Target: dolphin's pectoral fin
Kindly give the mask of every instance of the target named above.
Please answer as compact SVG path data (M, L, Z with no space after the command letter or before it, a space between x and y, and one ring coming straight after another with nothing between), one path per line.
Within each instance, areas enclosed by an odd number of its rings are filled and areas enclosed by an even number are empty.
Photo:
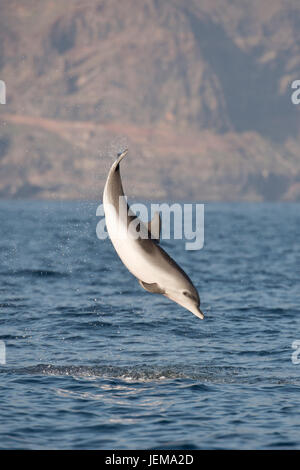
M164 294L166 292L162 289L161 289L157 283L146 283L140 280L139 281L140 285L147 291L151 292L152 293Z
M152 220L149 222L148 223L148 230L151 235L151 238L157 241L158 242L160 241L161 229L161 218L159 212L155 212L155 213Z

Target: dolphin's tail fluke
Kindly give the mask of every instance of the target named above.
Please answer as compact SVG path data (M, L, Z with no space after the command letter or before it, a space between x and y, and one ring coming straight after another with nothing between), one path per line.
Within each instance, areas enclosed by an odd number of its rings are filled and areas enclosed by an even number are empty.
M122 159L127 155L128 151L128 149L126 149L123 152L119 153L118 152L117 158L111 167L109 174L110 175L114 173L114 172L119 170L119 165Z
M119 153L118 152L117 158L115 162L115 168L117 168L122 159L127 155L128 151L128 149L125 149L123 152Z

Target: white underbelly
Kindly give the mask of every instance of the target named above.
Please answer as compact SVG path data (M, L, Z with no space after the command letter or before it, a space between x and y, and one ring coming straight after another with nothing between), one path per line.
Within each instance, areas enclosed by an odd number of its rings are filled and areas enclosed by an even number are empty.
M163 270L153 262L151 255L143 250L139 242L131 237L127 230L126 224L120 227L118 217L110 210L106 210L105 213L107 230L114 247L120 258L129 271L140 280L147 283L163 283L168 279L169 275L168 271Z

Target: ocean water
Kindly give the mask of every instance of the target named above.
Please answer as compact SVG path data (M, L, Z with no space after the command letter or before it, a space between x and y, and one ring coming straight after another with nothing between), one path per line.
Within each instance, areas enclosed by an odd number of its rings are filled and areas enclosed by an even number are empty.
M187 272L199 290L202 310L207 314L204 322L164 297L145 292L121 263L109 240L101 241L96 237L96 203L1 201L0 207L0 339L6 350L6 363L0 365L0 448L5 449L290 449L300 447L300 365L292 362L293 342L300 339L299 319L300 311L300 204L205 204L205 244L201 251L186 251L182 240L163 241L162 245Z

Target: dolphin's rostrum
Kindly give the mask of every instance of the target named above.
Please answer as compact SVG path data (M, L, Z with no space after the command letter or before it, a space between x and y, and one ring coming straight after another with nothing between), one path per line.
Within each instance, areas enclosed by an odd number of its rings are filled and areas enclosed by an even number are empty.
M136 277L143 288L149 292L162 294L190 311L202 320L204 316L199 307L200 301L198 293L192 282L187 275L177 264L159 245L160 218L157 213L148 225L138 219L129 209L124 195L120 173L120 162L127 155L128 149L121 153L113 164L108 175L103 194L103 203L107 230L114 248L129 271ZM140 236L138 236L131 230L131 226L137 227L138 224ZM124 235L120 237L120 227Z

